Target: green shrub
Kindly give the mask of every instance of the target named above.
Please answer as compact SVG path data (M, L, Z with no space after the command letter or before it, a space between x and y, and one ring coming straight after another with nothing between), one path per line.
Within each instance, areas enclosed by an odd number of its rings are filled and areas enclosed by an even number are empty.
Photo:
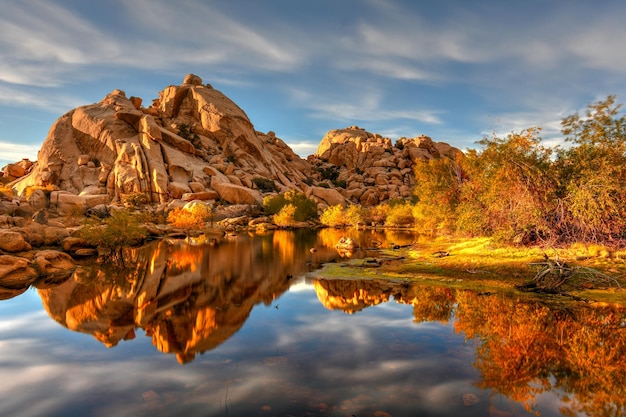
M107 252L113 261L124 262L121 256L123 247L135 246L142 243L147 236L147 230L142 227L136 215L124 210L113 211L111 216L101 221L93 218L88 219L86 223L79 231L80 236L90 243Z
M296 207L294 218L297 221L304 221L313 219L317 217L317 205L315 201L306 197L304 194L296 190L289 190L291 191L274 196L266 196L263 201L263 208L266 213L272 215L279 213L282 208L288 204L290 204Z

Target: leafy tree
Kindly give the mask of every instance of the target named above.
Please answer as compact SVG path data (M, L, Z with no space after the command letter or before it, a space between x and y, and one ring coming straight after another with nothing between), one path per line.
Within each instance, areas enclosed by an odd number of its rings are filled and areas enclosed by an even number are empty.
M481 234L494 236L506 241L530 242L538 238L548 237L551 230L549 216L553 209L556 182L551 167L551 149L542 146L538 128L531 128L519 133L513 133L504 138L495 137L482 139L479 143L484 148L480 151L470 151L462 162L462 167L468 178L461 184L460 197L457 213L459 230L475 234Z
M417 201L413 209L416 225L421 231L430 231L434 234L438 231L452 232L456 225L456 209L459 202L462 175L459 165L454 161L448 158L426 160L416 165L415 170L416 187L414 191Z
M571 239L578 240L604 241L623 237L626 226L626 116L618 114L621 106L615 103L615 96L610 96L605 100L589 105L583 117L576 112L562 120L562 132L573 146L559 152L556 164L560 177L559 197L563 208L557 221L562 233Z

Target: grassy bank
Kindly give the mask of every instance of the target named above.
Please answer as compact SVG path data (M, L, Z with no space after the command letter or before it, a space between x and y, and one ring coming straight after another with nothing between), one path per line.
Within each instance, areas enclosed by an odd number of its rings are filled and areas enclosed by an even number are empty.
M547 257L551 260L558 260L559 264L573 269L593 273L597 272L611 277L611 283L583 277L574 277L563 286L563 291L576 297L596 301L626 304L626 249L613 249L602 246L578 244L565 248L525 247L499 246L486 238L439 240L417 243L405 248L383 250L377 258L355 259L342 263L326 265L317 275L323 278L362 279L386 279L418 281L428 284L485 291L517 291L516 286L530 282L543 267Z

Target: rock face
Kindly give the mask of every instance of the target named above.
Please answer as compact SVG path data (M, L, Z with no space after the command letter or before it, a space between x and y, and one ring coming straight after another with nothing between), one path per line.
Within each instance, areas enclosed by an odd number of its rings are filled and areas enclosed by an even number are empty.
M180 86L170 86L163 90L149 108L141 108L142 100L135 97L127 98L123 91L115 90L98 103L77 108L65 114L55 122L42 146L35 164L13 164L5 169L7 175L18 178L11 186L21 195L30 187L57 189L74 194L73 199L61 194L63 210L73 206L86 207L101 204L102 200L115 201L132 194L145 193L151 202L165 202L191 192L216 191L219 197L231 203L247 203L251 200L259 201L259 193L255 189L246 192L234 191L228 184L251 189L255 188L254 179L258 177L273 180L279 190L303 188L310 168L308 163L300 158L281 140L272 133L264 134L256 131L244 111L223 94L207 85L203 85L200 77L189 74ZM220 187L213 187L213 177L218 177ZM52 198L50 208L56 208Z
M244 111L221 92L202 82L200 77L188 73L182 85L166 87L148 107L142 107L142 98L128 97L122 90L114 90L98 103L76 108L59 118L51 128L35 163L25 160L7 166L2 170L0 181L8 183L19 196L29 195L29 205L35 210L47 208L65 216L143 193L151 203L164 203L174 199L221 200L230 204L261 204L264 192L282 192L298 189L317 201L320 207L351 202L369 206L391 199L409 197L414 183L413 169L417 161L438 157L458 158L461 152L444 143L436 143L426 136L410 139L401 138L394 146L391 140L355 126L328 132L321 142L316 154L304 161L271 131L266 134L256 131Z
M415 165L420 161L444 157L456 160L464 155L460 150L442 142L433 142L431 138L423 135L412 139L401 138L393 145L391 139L369 132L356 126L352 126L347 128L329 131L322 140L315 155L308 158L317 173L315 177L319 181L327 180L328 185L333 184L337 186L337 190L348 200L366 206L372 206L391 199L411 197L411 189L415 186L414 175Z

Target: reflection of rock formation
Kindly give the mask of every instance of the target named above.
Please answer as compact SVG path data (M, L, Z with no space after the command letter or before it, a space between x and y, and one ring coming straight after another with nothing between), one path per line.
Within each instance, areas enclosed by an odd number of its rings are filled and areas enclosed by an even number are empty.
M315 290L319 300L328 309L333 310L338 309L349 314L360 311L367 307L389 301L389 299L394 283L387 281L363 281L341 280L316 280L314 283Z
M349 314L360 311L367 307L387 302L392 298L399 303L413 305L415 322L432 321L448 321L451 316L455 301L454 291L446 288L426 287L417 283L401 282L386 280L324 280L315 280L314 285L319 301L329 310L339 309Z
M215 348L239 330L255 305L262 302L268 305L290 286L290 277L304 272L311 255L307 249L314 245L315 234L301 237L296 241L292 232L253 238L242 236L230 242L219 242L213 245L190 245L180 241L172 243L161 242L151 247L134 251L128 264L134 267L121 271L96 267L80 270L69 280L53 288L38 290L50 317L72 330L93 334L95 338L110 347L124 340L134 338L136 328L142 328L153 340L153 344L162 352L175 353L181 364L193 360L196 354ZM329 256L322 253L315 253L318 258Z

